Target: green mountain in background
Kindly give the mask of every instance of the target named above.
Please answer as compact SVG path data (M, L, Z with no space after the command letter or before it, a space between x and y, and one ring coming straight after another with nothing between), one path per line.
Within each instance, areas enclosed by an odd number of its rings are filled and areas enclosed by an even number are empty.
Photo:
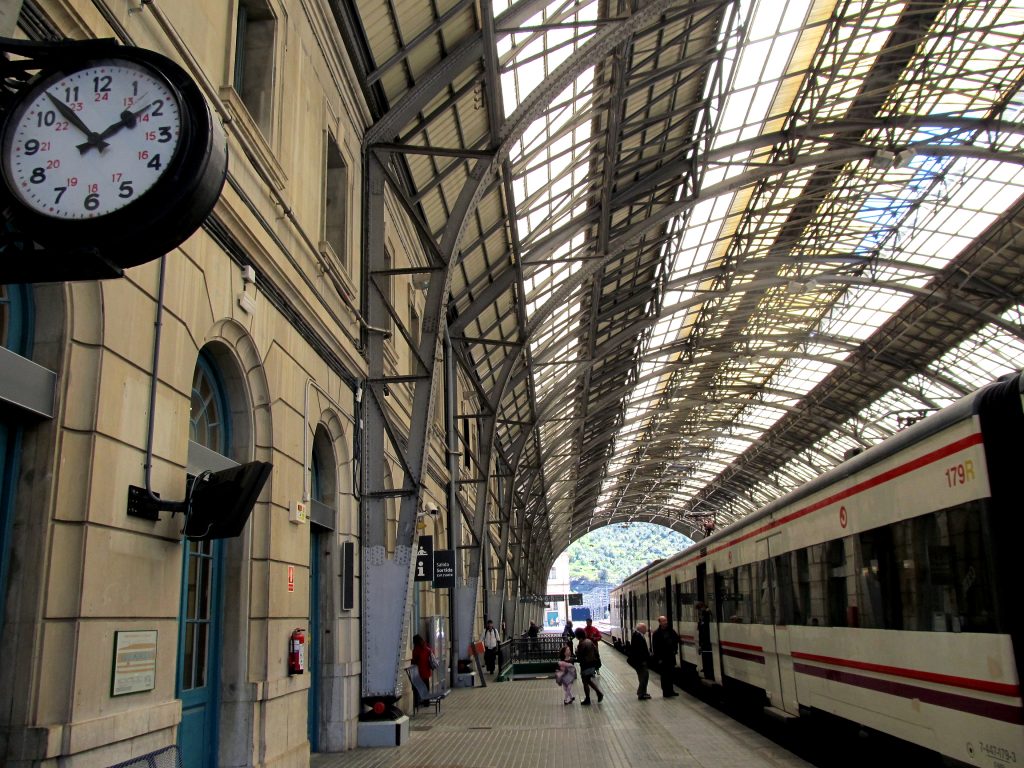
M662 526L648 523L627 523L605 526L572 543L568 549L570 557L569 567L570 587L573 592L588 592L600 586L604 583L611 587L618 585L629 575L653 561L671 555L692 544L692 540L684 535Z

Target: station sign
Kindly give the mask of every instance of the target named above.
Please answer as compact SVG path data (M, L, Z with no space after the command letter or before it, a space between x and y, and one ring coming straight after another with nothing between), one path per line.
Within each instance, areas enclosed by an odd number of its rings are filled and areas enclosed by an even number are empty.
M455 588L455 550L434 550L434 569L433 586L436 588Z
M416 560L416 568L414 576L414 581L421 582L428 582L433 580L435 575L434 562L433 535L424 535L418 537Z

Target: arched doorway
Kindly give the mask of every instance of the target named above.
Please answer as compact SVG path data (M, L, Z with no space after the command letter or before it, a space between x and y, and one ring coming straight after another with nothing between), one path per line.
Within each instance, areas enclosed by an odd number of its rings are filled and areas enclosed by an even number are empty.
M310 504L309 651L307 657L310 684L308 692L307 729L311 752L321 751L322 743L322 731L331 707L329 670L334 656L332 652L332 632L335 617L332 562L336 559L336 537L337 463L329 435L323 425L319 425L315 433L310 461Z
M221 651L223 630L224 566L224 545L222 541L192 541L184 539L176 693L182 704L182 718L179 727L178 741L184 764L198 768L213 768L217 765L219 738L218 730ZM232 442L231 406L221 374L212 354L205 350L200 352L194 372L191 395L189 436L191 444L225 460Z

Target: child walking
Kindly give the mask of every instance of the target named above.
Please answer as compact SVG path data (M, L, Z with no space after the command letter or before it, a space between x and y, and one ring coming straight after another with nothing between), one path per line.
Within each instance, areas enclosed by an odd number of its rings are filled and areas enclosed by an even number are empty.
M565 644L562 649L562 657L558 663L558 668L555 674L556 681L562 686L564 695L563 702L566 706L576 699L573 694L573 684L576 679L576 670L573 661L573 655L571 645Z

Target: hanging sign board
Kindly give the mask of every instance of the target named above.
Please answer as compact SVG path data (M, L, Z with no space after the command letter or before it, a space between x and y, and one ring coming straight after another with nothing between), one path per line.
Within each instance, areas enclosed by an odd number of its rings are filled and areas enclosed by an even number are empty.
M416 568L414 577L414 581L421 582L434 580L434 561L433 536L429 535L418 536L416 563Z
M434 574L433 585L437 588L455 588L455 554L454 550L434 550Z

